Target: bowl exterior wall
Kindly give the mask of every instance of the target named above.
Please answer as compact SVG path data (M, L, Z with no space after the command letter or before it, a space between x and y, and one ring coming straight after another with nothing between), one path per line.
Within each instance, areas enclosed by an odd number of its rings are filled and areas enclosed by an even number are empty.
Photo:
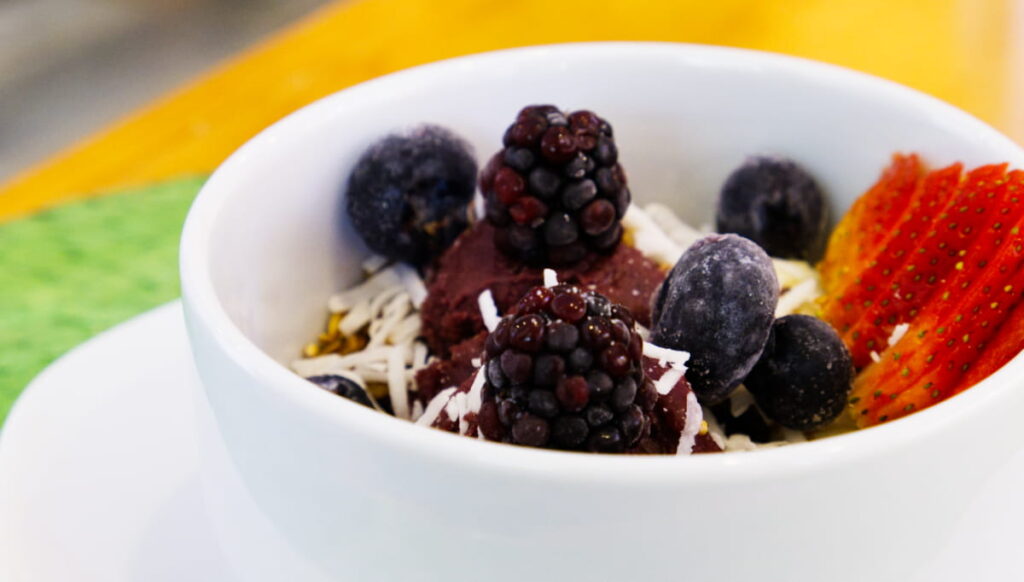
M838 213L873 181L893 151L918 151L935 166L962 159L968 166L1004 159L1024 168L1024 152L988 128L956 111L889 83L803 61L736 50L667 45L615 44L541 48L478 56L409 71L338 94L285 119L245 146L210 179L189 217L182 248L183 297L190 339L204 390L197 394L205 485L212 519L241 580L601 580L690 579L819 581L904 580L943 547L966 503L987 475L1024 441L1024 428L1016 420L1024 406L1021 360L949 407L956 415L929 410L884 427L805 445L755 453L675 459L615 459L511 449L407 426L305 385L279 365L318 329L326 295L356 278L364 250L338 212L340 186L355 156L378 134L419 121L439 122L462 131L475 146L481 163L497 147L502 128L524 103L555 101L568 107L588 106L613 120L636 200L670 202L688 221L706 221L719 183L748 154L776 153L800 160L824 185Z

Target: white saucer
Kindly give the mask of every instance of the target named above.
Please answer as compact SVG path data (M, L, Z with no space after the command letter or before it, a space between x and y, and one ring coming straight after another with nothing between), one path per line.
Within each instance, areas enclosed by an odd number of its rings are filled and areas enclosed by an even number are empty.
M191 582L232 580L207 520L199 481L192 396L194 370L183 324L181 305L176 301L119 325L67 353L37 377L18 400L0 435L0 581L32 581Z
M0 580L15 582L28 581L193 582L233 580L205 512L197 470L199 464L194 426L196 415L191 395L195 380L179 302L173 302L111 329L70 352L37 377L18 401L0 436ZM1024 454L1023 450L988 481L964 515L960 532L947 548L935 548L940 558L908 582L1024 580L1024 555L1019 546L1024 537ZM871 540L864 540L864 546L851 548L850 559L871 560ZM841 503L844 495L837 491L836 502Z

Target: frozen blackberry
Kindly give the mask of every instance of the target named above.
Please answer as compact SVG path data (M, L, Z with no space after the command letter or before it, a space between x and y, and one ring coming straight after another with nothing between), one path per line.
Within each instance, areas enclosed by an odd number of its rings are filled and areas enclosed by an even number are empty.
M364 388L350 379L339 375L328 374L308 377L307 380L332 393L368 407L374 408L373 404Z
M405 135L389 135L366 150L357 162L348 179L346 210L354 228L373 251L389 258L422 266L438 255L469 225L469 206L475 190L477 164L467 143L440 126L424 125Z
M549 104L525 107L504 135L504 148L494 156L481 175L481 188L484 195L487 219L495 226L495 243L508 255L533 265L569 265L582 259L589 251L608 252L615 248L622 236L621 221L631 197L622 167L618 163L618 154L610 124L592 112L584 110L566 113Z
M495 436L505 442L529 446L598 452L625 452L650 433L652 411L658 396L652 382L646 378L641 365L642 340L627 309L609 301L603 296L568 284L551 287L537 287L528 292L500 322L485 342L486 393L491 395L499 423Z

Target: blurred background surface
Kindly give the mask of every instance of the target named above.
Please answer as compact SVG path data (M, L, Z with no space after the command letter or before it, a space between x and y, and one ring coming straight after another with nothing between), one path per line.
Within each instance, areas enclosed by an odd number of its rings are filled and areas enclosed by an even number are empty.
M456 15L460 20L486 22L489 15L510 20L510 31L486 37L461 44L478 50L560 40L613 39L677 40L758 48L825 60L887 77L939 96L1024 139L1024 107L1009 107L1024 98L1023 34L1024 0L720 0L713 2L690 0L595 1L586 3L588 15L571 14L585 3L575 2L415 0L0 0L0 184L56 151L96 131L325 4L386 5L401 28L403 7L415 14L436 5L438 14ZM464 52L457 39L446 49L447 38L438 38L440 47L407 47L422 50L423 61ZM556 24L530 20L521 15L545 11ZM381 19L379 39L387 38L392 23ZM578 25L590 20L598 25L588 29ZM648 20L635 16L646 12L653 16ZM621 28L600 27L617 21ZM429 12L421 17L433 24ZM363 31L366 42L374 33Z
M0 0L0 184L20 169L42 160L49 154L97 130L147 102L163 94L328 1L324 0Z

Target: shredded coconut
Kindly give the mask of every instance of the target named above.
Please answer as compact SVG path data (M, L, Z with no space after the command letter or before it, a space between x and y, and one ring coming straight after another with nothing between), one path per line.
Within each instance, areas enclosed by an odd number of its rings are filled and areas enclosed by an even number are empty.
M730 414L735 418L737 418L746 412L750 407L754 405L754 396L743 386L741 385L734 390L729 399L730 407Z
M655 389L660 395L664 395L668 394L684 375L684 372L673 368L668 368L654 383Z
M328 299L328 307L331 312L339 312L352 311L355 305L363 301L374 297L384 291L399 286L401 282L396 270L392 267L377 272L360 284L356 286L333 295Z
M907 332L909 329L909 323L902 323L894 327L890 336L887 341L888 346L892 346L899 342Z
M498 309L494 301L492 293L489 289L485 289L478 297L478 304L484 324L489 332L494 330L497 326L501 319L498 313Z
M684 423L684 427L681 432L676 454L680 455L693 453L692 452L704 418L703 412L694 392L691 390L687 395L687 402L686 415Z
M799 260L772 258L773 266L781 288L784 289L790 289L809 279L818 279L818 273L809 263Z
M417 310L420 309L427 296L427 290L423 281L415 269L410 266L400 262L393 267L401 282L413 305Z
M700 231L680 220L670 208L660 203L652 203L645 206L644 210L654 224L674 242L685 249L707 234Z
M361 334L367 343L361 350L343 355L330 353L293 362L293 369L302 376L337 374L351 379L365 389L368 383L385 384L396 416L430 426L444 412L457 423L460 434L470 433L468 413L479 413L486 376L477 357L472 362L478 369L468 392L458 392L455 386L444 389L425 406L418 400L409 401L409 392L416 390L414 379L416 372L429 364L432 357L425 343L419 337L422 325L419 310L428 293L424 283L414 268L404 264L388 264L388 260L375 254L361 264L368 277L362 283L331 296L327 305L333 316L330 329L350 338ZM664 266L674 265L687 247L710 232L710 228L696 229L683 222L666 205L651 203L643 209L633 204L622 220L636 249ZM754 443L748 435L736 434L727 437L712 413L701 406L692 390L687 396L687 412L677 454L690 454L705 422L711 439L726 451L748 450L778 446L807 439L802 432L777 428L778 440L770 443ZM822 293L818 274L811 265L803 261L772 259L781 290L776 317L807 310ZM637 330L644 339L643 353L668 368L655 383L658 394L667 394L685 374L690 353L649 344L649 331L638 325ZM493 331L501 319L490 289L478 295L478 307L487 330ZM730 413L738 417L755 405L752 396L741 387L730 398ZM902 324L893 329L888 345L897 343L910 326ZM557 271L544 269L544 286L558 285ZM478 196L474 202L479 214L483 200ZM872 351L871 357L877 361L880 356Z
M544 286L549 288L558 285L557 272L552 269L545 268L543 271L543 278Z
M391 348L391 352L387 361L387 379L389 395L395 415L400 418L409 419L410 415L407 385L404 374L407 350L405 346L396 346Z
M371 275L377 272L388 263L388 259L381 255L372 255L362 262L362 268L367 275Z
M685 373L687 369L686 364L689 361L690 355L687 351L676 350L656 345L646 341L643 344L643 355L659 361L660 365L667 366L680 372Z
M457 387L449 387L439 392L428 404L422 415L416 420L416 424L420 425L429 426L433 424L439 416L442 410L444 410L452 394L456 391Z
M775 313L776 318L795 313L803 306L814 301L823 294L818 281L816 277L803 281L780 295L777 305Z
M636 205L631 205L622 219L623 227L631 231L635 248L662 265L674 265L686 248L675 242L654 222L650 216Z

